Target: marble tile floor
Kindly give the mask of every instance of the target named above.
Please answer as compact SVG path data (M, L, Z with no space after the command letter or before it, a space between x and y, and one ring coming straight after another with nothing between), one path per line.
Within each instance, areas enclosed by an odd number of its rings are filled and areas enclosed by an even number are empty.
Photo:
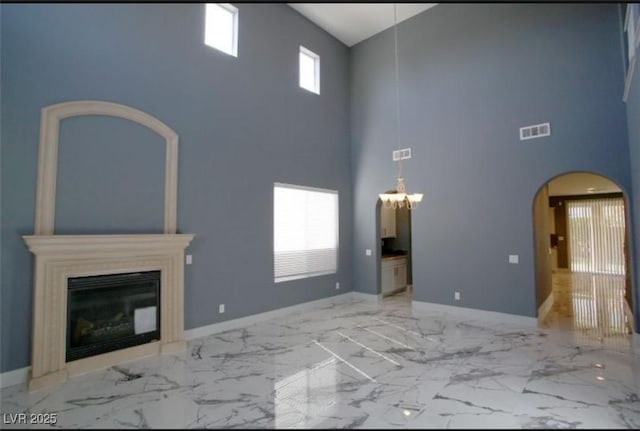
M633 315L625 299L625 277L621 275L614 275L571 272L563 270L552 273L552 289L554 302L550 312L541 322L541 327L567 330L572 333L573 337L585 343L591 342L596 344L617 345L624 348L629 345L631 338L627 336L632 332Z
M30 395L22 384L2 390L0 408L4 423L14 413L56 413L56 428L508 428L640 428L640 348L631 342L625 347L582 343L564 329L540 328L521 320L479 319L461 311L426 311L413 306L405 294L378 302L345 295L314 311L292 315L190 341L184 354L152 357L72 378L64 383ZM29 427L46 428L50 425L11 425L3 423L2 428Z

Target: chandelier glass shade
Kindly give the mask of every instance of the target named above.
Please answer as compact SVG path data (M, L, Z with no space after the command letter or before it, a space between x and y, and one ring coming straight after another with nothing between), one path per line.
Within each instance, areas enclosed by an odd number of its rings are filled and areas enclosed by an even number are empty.
M396 193L387 193L379 194L379 197L384 207L397 209L405 207L409 209L413 209L422 201L423 195L422 193L407 194L403 178L398 176L397 180Z
M415 208L422 200L424 194L420 193L407 194L406 188L402 174L402 159L397 160L398 166L398 174L396 182L396 189L394 193L383 193L378 195L385 208L392 208L396 209L405 207L409 209ZM395 65L395 81L396 103L396 139L399 151L400 143L399 135L400 121L399 71L398 48L397 21L397 4L394 3L394 43Z

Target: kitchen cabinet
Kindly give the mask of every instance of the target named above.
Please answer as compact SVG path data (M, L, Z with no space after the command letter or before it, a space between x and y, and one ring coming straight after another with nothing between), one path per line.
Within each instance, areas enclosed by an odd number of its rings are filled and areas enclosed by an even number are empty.
M381 265L381 287L383 296L387 296L396 293L405 289L407 285L407 256L397 257L383 258Z
M383 203L381 207L381 238L396 238L396 210L393 208L386 208Z

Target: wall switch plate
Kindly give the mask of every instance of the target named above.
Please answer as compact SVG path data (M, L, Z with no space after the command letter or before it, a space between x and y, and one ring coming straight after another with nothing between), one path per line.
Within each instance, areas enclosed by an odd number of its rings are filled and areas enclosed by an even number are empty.
M336 289L340 289L340 283L338 282L336 282L335 287Z
M186 265L191 265L192 263L192 255L188 254L187 256L186 254Z
M371 256L372 254L372 253L371 249L366 249L365 252L366 256Z
M509 263L512 264L518 264L519 262L519 255L509 255Z
M225 312L225 304L220 304L219 307L219 313L221 314Z
M454 299L457 301L461 300L460 299L460 292L456 291L454 293Z

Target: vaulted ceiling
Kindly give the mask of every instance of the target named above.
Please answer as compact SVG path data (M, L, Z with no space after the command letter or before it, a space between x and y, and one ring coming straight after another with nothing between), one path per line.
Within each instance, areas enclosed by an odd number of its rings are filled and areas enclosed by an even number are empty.
M289 3L290 6L345 44L350 47L394 25L394 12L393 3ZM436 5L436 3L399 3L397 7L397 21L401 22Z

